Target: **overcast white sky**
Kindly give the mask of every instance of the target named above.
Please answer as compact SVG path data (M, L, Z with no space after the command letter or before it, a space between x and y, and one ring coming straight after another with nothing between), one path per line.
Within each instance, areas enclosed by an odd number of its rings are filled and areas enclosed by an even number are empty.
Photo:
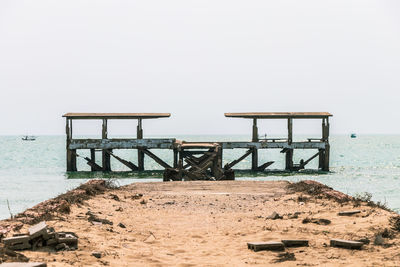
M237 134L250 132L250 121L224 118L223 112L256 111L328 111L334 114L331 123L331 133L400 133L399 113L400 81L400 1L350 1L297 1L233 1L147 0L143 1L65 0L34 1L0 0L0 111L1 117L0 134L64 134L64 120L60 116L67 112L171 112L173 117L144 123L146 134ZM134 123L126 124L115 123L117 133L134 132ZM300 133L309 131L307 123L299 123L294 125ZM316 129L320 132L318 120ZM260 129L261 133L271 131Z

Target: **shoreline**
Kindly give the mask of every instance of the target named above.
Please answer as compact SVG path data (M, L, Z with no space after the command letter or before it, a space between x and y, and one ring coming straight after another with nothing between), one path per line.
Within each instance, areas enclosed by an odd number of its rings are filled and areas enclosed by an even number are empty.
M204 265L223 266L227 265L282 264L286 266L349 265L372 265L377 264L398 265L400 261L397 251L400 243L400 238L390 222L390 218L398 216L398 214L356 199L314 181L304 181L296 183L285 181L234 181L214 182L204 181L182 182L151 182L135 183L116 188L102 180L93 180L53 199L42 202L20 214L14 220L8 219L0 221L0 231L7 237L15 233L24 233L31 224L45 219L48 225L61 230L74 232L80 237L77 251L50 252L46 251L20 251L32 261L48 262L48 266L83 266L88 265L99 266L108 265L112 266L169 265L179 266ZM310 243L309 247L285 249L289 253L293 253L295 259L279 262L279 253L268 251L253 252L247 248L247 242L270 241L285 239L308 239ZM351 250L329 247L329 240L334 238L353 240L366 239L370 240L370 244L366 244L362 250ZM112 222L112 225L92 225L86 215L88 211ZM375 237L386 230L392 234L379 245L374 245ZM338 212L355 209L360 210L359 214L348 216L338 216ZM326 219L332 221L328 226L312 223L312 219ZM99 259L90 255L94 251L100 251L103 256ZM275 219L267 218L275 211L283 218ZM120 222L127 228L119 227ZM308 219L311 223L304 223Z

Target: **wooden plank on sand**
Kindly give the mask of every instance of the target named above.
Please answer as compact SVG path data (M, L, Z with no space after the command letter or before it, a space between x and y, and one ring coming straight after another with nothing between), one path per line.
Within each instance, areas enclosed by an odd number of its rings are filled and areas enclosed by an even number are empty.
M309 241L307 240L299 239L296 239L292 240L281 240L282 242L285 246L286 247L298 247L309 246Z
M352 211L343 211L338 213L339 216L349 216L360 213L362 212L359 210L354 210Z
M256 252L258 251L265 250L283 251L284 249L284 244L281 242L249 242L248 244L247 242L248 248Z
M334 239L330 240L330 246L333 247L338 247L350 249L361 249L364 244L364 243L356 241L346 240L337 239Z

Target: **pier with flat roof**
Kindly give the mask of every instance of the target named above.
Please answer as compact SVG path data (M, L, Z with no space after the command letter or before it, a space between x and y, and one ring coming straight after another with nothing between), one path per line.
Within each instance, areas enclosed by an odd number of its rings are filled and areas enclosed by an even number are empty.
M280 149L285 156L285 171L296 171L304 169L309 162L318 157L319 162L318 169L324 171L329 171L329 118L332 114L325 112L249 112L247 113L225 113L225 117L232 118L251 119L253 122L251 140L247 141L207 142L188 142L171 138L143 138L143 120L165 118L171 117L171 113L67 113L62 116L66 119L66 133L67 171L72 172L77 171L77 158L80 157L78 150L90 150L90 157L82 157L91 168L91 171L112 171L111 164L111 156L133 171L144 171L144 157L146 156L152 159L165 169L168 174L165 180L170 180L193 179L198 176L202 179L213 179L217 180L232 179L232 167L251 155L251 164L249 171L263 171L275 162L271 161L259 164L258 153L259 149ZM322 133L321 138L309 138L300 142L293 142L293 122L297 119L319 119L322 123ZM85 139L73 138L73 120L102 120L102 139ZM287 136L280 138L259 138L257 121L262 119L280 119L287 120ZM136 138L108 138L108 120L137 120L137 127ZM223 158L223 152L227 149L246 149L245 153L237 159L222 166ZM298 163L293 162L293 152L298 149L313 149L317 152L311 157ZM137 162L132 162L121 158L112 152L118 149L128 149L137 150ZM172 164L167 163L151 151L151 149L164 149L171 150ZM96 152L101 152L102 158L102 164L96 164Z

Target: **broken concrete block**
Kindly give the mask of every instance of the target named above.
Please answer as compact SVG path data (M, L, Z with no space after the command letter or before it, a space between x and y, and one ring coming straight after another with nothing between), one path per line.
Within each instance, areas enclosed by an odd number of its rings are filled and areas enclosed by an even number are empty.
M47 226L45 222L43 221L33 226L28 229L29 235L31 240L41 236L46 240L49 239L48 233L47 230Z
M364 243L356 241L346 240L337 239L334 239L330 240L330 246L334 247L338 247L352 249L361 249L364 244Z
M29 243L30 239L31 238L27 235L23 235L21 236L17 236L3 239L3 242L6 247L13 250L21 250L31 248L31 244Z
M74 233L70 232L57 232L55 236L56 236L57 243L64 243L69 246L77 247L78 243L78 238Z
M249 242L248 244L247 242L248 248L256 252L258 251L265 250L283 251L284 249L284 244L281 242Z
M349 216L360 213L362 212L359 210L354 210L352 211L343 211L338 213L339 216Z
M52 246L58 244L58 242L56 238L50 238L52 239L48 239L46 242L47 247L48 246Z
M46 263L34 262L14 262L10 263L4 263L0 264L1 267L47 267L47 265Z
M69 246L64 243L59 243L61 244L59 244L54 248L58 251L61 250L68 250L70 249Z
M307 240L297 239L299 240L293 239L295 240L281 240L282 242L285 246L286 247L298 247L309 246L309 241Z

